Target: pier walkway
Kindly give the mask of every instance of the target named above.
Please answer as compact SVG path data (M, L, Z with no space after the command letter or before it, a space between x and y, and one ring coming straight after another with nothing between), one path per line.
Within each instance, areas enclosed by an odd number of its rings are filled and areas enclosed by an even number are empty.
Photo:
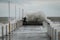
M44 28L41 26L23 26L19 28L18 29L11 33L10 40L49 40L48 35L47 37L47 32L46 28Z

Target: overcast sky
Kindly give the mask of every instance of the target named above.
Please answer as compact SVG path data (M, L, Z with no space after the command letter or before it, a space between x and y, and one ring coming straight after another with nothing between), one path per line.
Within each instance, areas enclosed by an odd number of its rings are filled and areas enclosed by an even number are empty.
M60 16L60 1L58 0L57 1L51 0L11 0L13 1L9 0L11 1L10 6L10 16L13 16L14 18L15 14L15 2L16 4L16 14L17 12L16 16L19 17L19 7L20 9L20 14L21 16L21 11L22 7L24 10L24 14L33 12L42 11L47 15L45 16ZM8 0L0 0L0 16L8 16Z

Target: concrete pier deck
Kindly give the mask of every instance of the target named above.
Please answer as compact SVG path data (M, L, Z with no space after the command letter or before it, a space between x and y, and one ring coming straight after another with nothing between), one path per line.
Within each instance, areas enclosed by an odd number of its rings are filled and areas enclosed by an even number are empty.
M47 36L47 32L46 28L44 28L41 26L23 26L19 28L13 32L12 33L14 34L9 35L12 37L9 39L14 40L49 40L49 37ZM8 38L8 37L7 36L7 38Z

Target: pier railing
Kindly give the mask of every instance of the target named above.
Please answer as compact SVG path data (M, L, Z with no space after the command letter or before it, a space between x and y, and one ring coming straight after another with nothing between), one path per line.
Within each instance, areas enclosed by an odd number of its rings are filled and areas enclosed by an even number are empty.
M14 21L10 21L10 22L5 24L1 24L0 30L1 32L0 33L0 37L2 37L2 40L4 40L5 35L6 36L10 36L10 33L14 31L18 28L22 26L22 21L20 20L12 20ZM10 40L10 39L9 38L9 40Z
M50 21L45 23L44 23L47 28L47 33L48 37L52 40L60 40L60 23L55 23Z

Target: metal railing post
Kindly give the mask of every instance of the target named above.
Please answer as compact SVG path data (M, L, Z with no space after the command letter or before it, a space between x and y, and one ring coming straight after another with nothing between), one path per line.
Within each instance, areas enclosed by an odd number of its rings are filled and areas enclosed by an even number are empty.
M9 24L9 40L11 40L10 35L10 21Z
M7 32L7 24L6 27L6 40L7 40L7 35L8 37Z
M2 25L2 40L4 40L4 27Z

